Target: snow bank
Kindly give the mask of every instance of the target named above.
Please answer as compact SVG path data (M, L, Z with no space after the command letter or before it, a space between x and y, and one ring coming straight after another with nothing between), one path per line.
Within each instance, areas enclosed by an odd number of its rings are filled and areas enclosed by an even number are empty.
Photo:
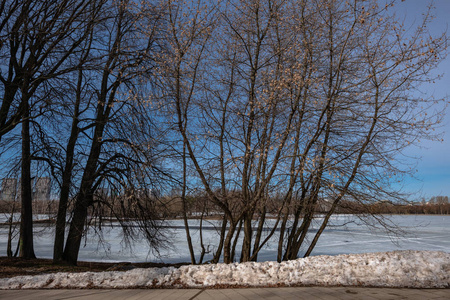
M275 262L219 264L162 268L135 269L124 272L111 272L61 273L32 276L22 276L0 279L0 289L72 288L121 288L176 287L209 287L217 285L236 285L255 286L280 285L359 286L392 287L437 288L450 287L450 253L433 251L396 251L392 252L357 254L331 256L316 256L279 263Z

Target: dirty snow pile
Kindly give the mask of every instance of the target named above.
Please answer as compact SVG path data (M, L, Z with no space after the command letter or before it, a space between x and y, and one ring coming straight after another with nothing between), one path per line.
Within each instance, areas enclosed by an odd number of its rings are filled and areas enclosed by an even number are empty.
M164 268L133 269L125 272L111 271L112 272L60 273L31 276L22 276L0 279L0 289L67 288L101 288L178 287L209 287L217 285L224 286L267 286L282 285L355 286L437 288L450 287L450 253L434 251L393 251L395 252L372 253L331 256L316 256L278 263L274 262L258 262L226 264L194 265Z

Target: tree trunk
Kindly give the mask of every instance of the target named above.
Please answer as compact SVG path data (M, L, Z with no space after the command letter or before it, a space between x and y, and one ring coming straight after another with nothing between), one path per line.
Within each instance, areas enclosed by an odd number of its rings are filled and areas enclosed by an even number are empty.
M55 230L55 238L53 256L53 262L56 263L62 260L63 256L64 244L66 221L67 207L69 199L70 189L72 177L72 172L75 148L79 132L78 126L79 120L79 110L81 99L81 92L83 79L81 69L78 74L77 90L74 114L72 121L71 131L66 150L66 158L63 172L61 189Z
M236 224L231 220L230 222L230 226L224 242L223 251L223 255L224 263L232 263L234 258L234 253L232 253L232 240L234 232L236 228Z
M187 177L186 172L187 168L186 155L186 145L184 142L183 147L183 177L182 196L181 194L183 209L183 218L186 235L190 255L191 259L191 263L195 265L196 263L195 255L192 242L187 215L187 209L188 209L186 197L186 193Z
M66 244L63 255L62 259L67 263L73 265L77 265L78 256L81 244L81 241L83 236L84 226L87 216L87 210L90 203L88 195L82 190L78 196L75 206L74 211L73 217L71 222Z
M9 224L8 229L8 233L7 250L7 257L11 257L13 256L12 249L12 235L13 217L13 213L11 213L11 215L9 219L8 220Z
M93 199L93 186L96 175L101 149L101 142L104 126L101 122L104 121L99 118L97 122L101 123L96 127L92 142L90 154L86 164L80 186L80 190L75 202L74 211L63 255L63 260L67 263L74 265L77 264L79 250L87 216L88 207L92 205Z
M217 248L216 252L212 261L212 263L218 263L221 255L224 244L226 229L227 223L227 219L226 215L224 215L222 220L222 224L220 233L220 237L219 244Z
M53 259L54 263L62 260L63 254L65 233L66 221L67 208L69 197L70 188L71 182L73 152L72 154L72 158L66 157L66 165L63 173L63 177L58 208L57 217L55 228L55 237L53 253ZM66 154L69 155L69 153Z
M266 203L264 203L262 208L259 222L255 237L255 238L252 255L251 261L257 261L257 258L261 240L262 233L264 229L264 226L266 214Z
M252 225L252 214L249 212L247 212L244 217L244 238L242 247L241 258L241 262L246 262L250 260L251 244L253 234Z
M19 257L26 258L36 258L33 245L33 231L32 208L32 197L31 174L31 156L30 143L29 116L28 100L22 100L26 102L24 115L22 123L22 158L21 181L21 216L19 246L20 248Z
M77 264L79 250L87 216L88 207L92 205L93 199L93 186L96 175L96 171L101 150L101 142L100 142L104 127L103 125L99 125L96 129L92 143L91 152L88 158L80 186L80 191L76 199L74 211L63 255L63 260L68 263L73 265Z

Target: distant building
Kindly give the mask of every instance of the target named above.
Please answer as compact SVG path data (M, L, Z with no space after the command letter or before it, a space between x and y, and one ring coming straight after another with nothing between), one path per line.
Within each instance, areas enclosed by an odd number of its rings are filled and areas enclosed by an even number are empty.
M17 187L18 189L17 183L17 179L13 178L4 178L2 182L2 188L1 199L5 201L14 201L16 197L17 193Z
M33 200L42 201L48 201L50 200L51 186L51 181L49 177L38 177L36 181L35 187L34 198Z

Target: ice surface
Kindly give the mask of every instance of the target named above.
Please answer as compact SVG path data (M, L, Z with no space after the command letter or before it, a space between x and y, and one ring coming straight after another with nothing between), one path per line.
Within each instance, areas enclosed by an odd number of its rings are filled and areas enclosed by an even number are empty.
M113 272L61 273L31 276L23 276L0 279L0 289L72 288L128 288L151 287L209 287L219 285L240 286L309 285L332 286L410 287L417 288L450 288L450 254L445 252L431 251L395 251L389 252L356 254L332 256L316 256L279 263L275 262L257 262L226 264L197 265L183 266L179 268L161 268L135 269L124 272Z
M332 217L331 226L325 230L312 253L312 256L323 255L331 255L402 250L413 250L450 251L450 216L431 215L400 215L386 216L386 222L391 222L398 225L405 231L403 235L397 237L380 229L364 226L356 216L350 215L337 215ZM164 229L171 246L161 249L159 255L152 252L144 238L136 240L132 250L123 246L121 229L117 227L112 228L104 227L102 231L102 244L94 233L93 228L88 231L87 239L83 241L80 251L79 260L84 261L94 261L115 262L119 261L140 262L151 261L173 263L191 261L188 249L182 220L169 220L166 225L173 228ZM51 258L53 249L54 228L41 224L35 224L35 234L34 243L36 255L40 258ZM217 246L218 240L218 234L215 228L220 228L220 221L203 221L203 238L205 246L210 251L205 256L205 261L210 260ZM258 261L276 261L278 232L277 232L259 254ZM189 220L196 257L199 258L201 249L199 241L199 220ZM8 230L7 226L1 226L0 231L0 255L6 255L7 234ZM313 225L317 228L320 221L319 217ZM267 226L273 224L274 220L268 219ZM15 251L17 236L12 247ZM305 250L301 249L300 258ZM312 235L308 235L308 239L312 239Z

